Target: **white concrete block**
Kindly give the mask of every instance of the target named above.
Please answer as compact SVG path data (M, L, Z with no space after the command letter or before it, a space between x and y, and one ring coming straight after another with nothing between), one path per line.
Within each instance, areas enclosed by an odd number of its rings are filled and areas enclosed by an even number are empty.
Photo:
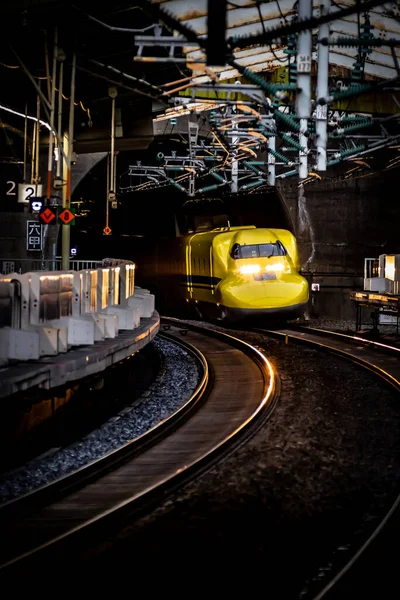
M105 325L105 338L113 338L117 337L119 329L119 317L115 314L109 314L105 312L101 312L103 313L99 313L99 316L104 319Z
M36 327L36 331L39 333L40 347L40 356L54 356L58 354L58 329L49 327L41 326L43 327Z
M68 345L72 346L77 345L93 345L95 340L94 331L94 321L83 318L65 317L47 322L50 327L66 327L68 331L67 340L68 338Z
M94 323L94 341L102 341L106 338L105 323L105 319L97 314L89 313L81 317Z
M140 312L141 318L147 318L151 317L154 311L155 305L155 296L152 294L140 291L138 293L135 289L135 295L128 299L128 306L132 308L139 308Z
M0 358L4 360L38 360L40 356L39 333L34 331L27 331L14 329L10 327L2 327L0 330Z
M61 327L59 328L58 329L58 347L59 353L64 353L68 351L68 332L66 328L62 327Z
M139 308L123 308L115 306L111 307L107 307L104 312L105 312L109 315L114 315L118 317L119 325L119 330L133 330L138 326L137 321L139 318L139 324L140 322Z

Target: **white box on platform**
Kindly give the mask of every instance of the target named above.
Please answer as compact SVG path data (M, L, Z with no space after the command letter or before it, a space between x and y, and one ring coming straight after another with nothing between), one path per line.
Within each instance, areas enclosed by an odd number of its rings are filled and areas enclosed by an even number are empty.
M104 319L105 325L105 338L114 338L118 336L119 324L119 317L115 314L109 314L106 308L103 313L99 313L99 316Z
M68 333L66 328L58 328L42 326L31 326L39 335L40 355L43 356L54 356L60 353L66 352L68 348Z
M123 308L115 306L111 306L106 308L104 312L110 315L114 315L118 317L119 324L118 327L119 330L132 330L136 328L140 322L139 308Z
M81 317L86 320L94 322L94 338L95 342L98 341L103 341L106 337L106 329L105 320L101 315L90 313L85 314Z
M67 317L63 317L50 322L49 320L48 325L51 327L66 327L68 332L67 337L69 347L70 346L79 345L93 345L95 340L94 329L94 323L92 319Z
M0 358L7 360L38 360L40 357L39 333L32 331L17 330L10 327L2 327L0 330Z
M135 292L134 296L128 299L128 306L132 308L139 308L141 318L150 318L154 312L155 304L155 296L147 291L139 290L138 292L135 288Z

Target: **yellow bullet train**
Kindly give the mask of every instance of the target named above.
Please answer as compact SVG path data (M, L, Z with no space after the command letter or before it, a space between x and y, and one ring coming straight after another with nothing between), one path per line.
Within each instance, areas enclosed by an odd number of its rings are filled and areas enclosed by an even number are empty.
M230 321L236 321L249 317L295 318L303 315L307 308L309 297L309 286L307 281L300 273L300 264L296 238L288 229L260 228L246 225L220 227L206 231L197 231L158 241L152 252L138 258L136 274L139 282L149 288L156 295L156 307L166 315L185 307L194 309L200 317Z

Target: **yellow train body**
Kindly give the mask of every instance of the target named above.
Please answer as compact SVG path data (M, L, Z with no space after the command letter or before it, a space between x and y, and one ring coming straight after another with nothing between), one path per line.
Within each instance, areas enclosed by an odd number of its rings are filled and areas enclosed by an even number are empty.
M163 290L163 296L168 300L167 305L172 306L176 300L195 306L198 312L206 317L234 320L249 316L278 315L296 316L302 314L307 306L309 295L308 281L299 272L300 266L296 240L291 232L281 229L257 228L253 226L223 228L189 234L165 241L157 248L157 255L152 263L153 275L157 278L159 290Z

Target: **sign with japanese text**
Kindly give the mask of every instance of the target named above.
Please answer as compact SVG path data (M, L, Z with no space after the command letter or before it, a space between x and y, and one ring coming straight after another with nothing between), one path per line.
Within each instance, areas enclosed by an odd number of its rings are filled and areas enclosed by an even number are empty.
M43 247L43 231L42 224L37 221L29 220L27 222L27 230L26 241L27 239L26 249L29 251L41 251Z

